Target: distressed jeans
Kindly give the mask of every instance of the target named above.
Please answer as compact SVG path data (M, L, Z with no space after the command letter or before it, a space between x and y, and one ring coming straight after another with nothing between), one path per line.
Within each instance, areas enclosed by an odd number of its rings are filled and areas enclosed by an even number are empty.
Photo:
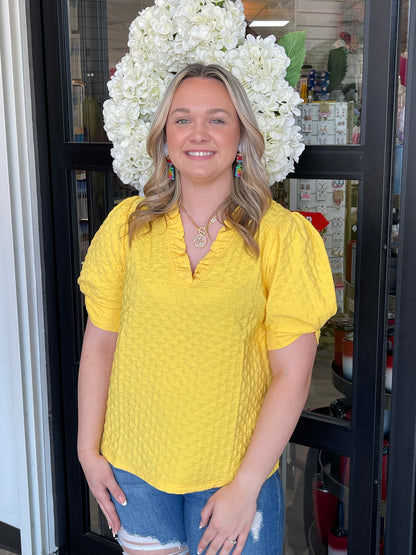
M119 534L119 540L122 546L131 550L143 548L151 555L152 550L177 547L175 553L196 555L198 544L205 529L199 529L201 512L208 500L219 488L184 494L169 494L156 489L136 476L125 471L112 467L115 477L126 496L128 504L124 507L115 502L122 528ZM242 554L247 555L281 555L283 544L284 516L284 505L283 490L278 470L265 481L258 498L256 514Z

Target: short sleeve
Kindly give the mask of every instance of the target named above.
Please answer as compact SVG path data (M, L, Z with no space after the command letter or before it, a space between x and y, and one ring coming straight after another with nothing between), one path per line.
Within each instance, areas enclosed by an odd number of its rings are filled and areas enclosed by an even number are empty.
M300 214L290 212L280 207L274 222L267 231L265 239L265 266L264 271L267 299L265 323L268 349L273 350L287 346L303 334L314 333L319 339L319 330L330 317L335 313L337 308L332 274L326 250L321 236L309 222Z
M95 235L88 250L78 281L81 290L84 294L88 314L93 324L101 329L109 331L118 332L120 319L122 296L122 288L129 242L128 231L128 222L129 216L137 205L138 197L129 197L116 206L107 217Z

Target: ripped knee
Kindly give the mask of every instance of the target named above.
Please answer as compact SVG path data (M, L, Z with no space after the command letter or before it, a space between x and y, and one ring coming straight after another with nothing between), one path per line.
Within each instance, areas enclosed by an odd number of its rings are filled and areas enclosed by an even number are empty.
M260 533L261 529L263 526L263 515L261 511L257 511L254 518L251 528L250 532L252 536L254 542L258 542L260 538Z
M188 547L176 541L161 543L157 538L151 537L144 537L137 535L128 533L125 529L121 528L118 533L118 541L123 549L123 553L126 555L189 555Z

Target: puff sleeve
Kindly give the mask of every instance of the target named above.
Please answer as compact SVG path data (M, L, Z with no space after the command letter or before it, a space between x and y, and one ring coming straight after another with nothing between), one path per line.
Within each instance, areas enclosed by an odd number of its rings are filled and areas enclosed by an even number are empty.
M318 340L320 327L337 311L335 291L331 269L325 247L321 237L312 225L301 215L281 208L266 232L265 245L265 266L264 271L266 292L267 296L265 321L267 342L267 349L272 350L287 346L301 335L315 332Z
M128 219L138 202L138 197L129 197L120 203L112 210L95 235L88 250L78 281L81 290L85 296L85 301L88 314L93 324L101 329L109 331L118 332L120 319L122 296L122 289L127 255L129 247L128 226Z

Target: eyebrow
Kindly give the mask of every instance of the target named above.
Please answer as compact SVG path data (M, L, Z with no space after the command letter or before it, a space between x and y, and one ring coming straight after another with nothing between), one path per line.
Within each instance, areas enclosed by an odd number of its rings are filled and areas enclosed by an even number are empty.
M221 108L213 108L208 110L207 111L208 114L219 113L223 113L229 115L231 114L226 110ZM176 112L189 113L191 112L191 110L187 108L177 108L171 112L171 115L175 114Z

